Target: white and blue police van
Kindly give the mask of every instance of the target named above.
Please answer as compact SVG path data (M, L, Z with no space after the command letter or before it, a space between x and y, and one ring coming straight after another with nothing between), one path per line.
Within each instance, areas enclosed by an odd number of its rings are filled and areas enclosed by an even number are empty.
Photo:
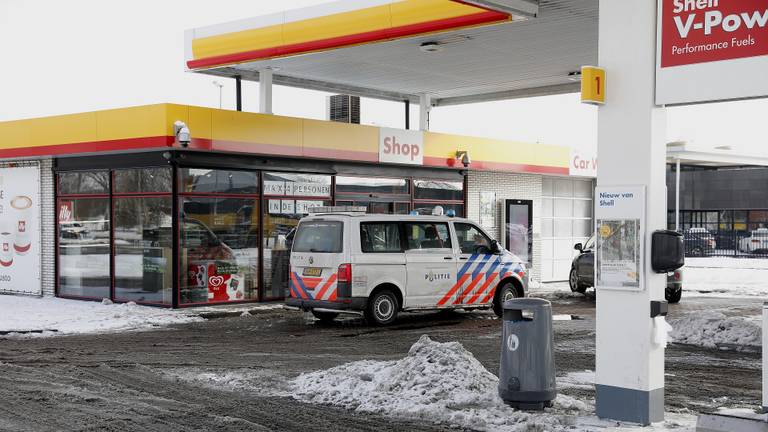
M292 243L289 273L289 296L285 302L288 307L312 312L319 320L333 320L341 313L362 313L370 324L385 325L394 322L399 312L442 309L492 309L500 316L503 301L527 295L528 271L526 264L513 254L505 250L480 227L468 219L438 215L389 215L367 214L365 207L316 207L298 224Z

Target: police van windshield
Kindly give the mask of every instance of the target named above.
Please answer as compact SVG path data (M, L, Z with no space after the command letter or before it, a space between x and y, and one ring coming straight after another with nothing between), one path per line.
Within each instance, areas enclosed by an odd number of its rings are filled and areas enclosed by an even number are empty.
M338 253L342 252L342 222L332 221L314 221L300 224L293 241L293 252L306 253Z

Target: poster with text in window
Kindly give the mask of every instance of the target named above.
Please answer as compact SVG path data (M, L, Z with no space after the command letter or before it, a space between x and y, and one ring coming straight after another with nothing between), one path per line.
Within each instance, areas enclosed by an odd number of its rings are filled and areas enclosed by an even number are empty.
M487 229L495 228L496 202L496 192L480 192L480 204L479 221L481 226Z
M40 166L0 168L0 292L31 294L41 294L40 267L41 263L40 248Z
M622 219L618 220L597 220L597 252L599 256L597 270L597 277L599 286L638 288L640 280L640 219Z

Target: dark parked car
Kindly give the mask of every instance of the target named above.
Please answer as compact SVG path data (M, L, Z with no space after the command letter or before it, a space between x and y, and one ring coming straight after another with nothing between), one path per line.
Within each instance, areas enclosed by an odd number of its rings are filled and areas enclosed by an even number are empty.
M716 241L714 237L706 228L696 227L688 229L684 233L685 252L686 256L699 257L711 255L714 253L716 246Z
M579 293L585 293L587 289L594 286L594 257L595 239L593 235L583 246L580 242L573 247L581 253L572 260L572 267L569 276L569 284L572 291ZM682 269L679 269L667 275L667 284L665 292L665 298L670 303L677 303L681 300L683 276Z

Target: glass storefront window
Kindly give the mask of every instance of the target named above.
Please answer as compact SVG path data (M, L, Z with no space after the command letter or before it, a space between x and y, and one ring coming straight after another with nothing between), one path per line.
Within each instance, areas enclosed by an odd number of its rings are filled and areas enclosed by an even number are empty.
M132 301L148 303L172 304L173 271L172 203L170 197L153 197L151 198L116 198L114 217L115 267L115 299L119 301Z
M58 175L59 186L58 195L84 195L109 194L109 173L106 171L90 171L88 172L63 172Z
M297 210L306 210L310 205L306 204L296 205L300 200L285 200L270 198L265 198L268 204L265 208L263 217L264 241L264 256L263 263L265 295L266 299L283 298L288 295L288 270L291 246L295 229L299 221L306 213L296 213ZM311 206L318 205L331 205L330 201L321 201L313 201ZM281 204L288 201L292 203Z
M185 193L208 194L213 193L236 194L258 194L258 171L226 170L205 169L197 168L185 168L180 170L181 185L181 192Z
M181 240L181 270L182 276L180 292L180 304L217 303L258 299L259 275L258 271L259 253L258 233L259 227L259 198L239 198L187 197L182 199Z
M418 203L418 202L414 204L414 210L420 215L432 215L435 207L439 206L443 208L445 215L450 210L454 211L455 216L460 217L464 216L464 204L434 203Z
M414 180L414 198L419 199L443 201L462 201L464 198L464 183L460 181L432 180Z
M143 168L139 169L126 169L116 170L114 174L114 193L156 193L163 192L170 193L172 188L172 172L170 168Z
M354 177L336 176L336 192L342 194L362 194L366 195L375 194L385 194L390 195L399 194L408 195L410 192L408 180L404 179L380 178L358 177Z
M110 260L110 211L108 198L83 198L73 199L61 198L58 203L59 260L58 264L59 282L58 295L96 298L109 298L111 287Z
M410 211L410 204L406 202L382 202L360 201L349 201L337 200L336 202L338 206L348 206L367 207L367 213L374 214L396 214L407 215Z

